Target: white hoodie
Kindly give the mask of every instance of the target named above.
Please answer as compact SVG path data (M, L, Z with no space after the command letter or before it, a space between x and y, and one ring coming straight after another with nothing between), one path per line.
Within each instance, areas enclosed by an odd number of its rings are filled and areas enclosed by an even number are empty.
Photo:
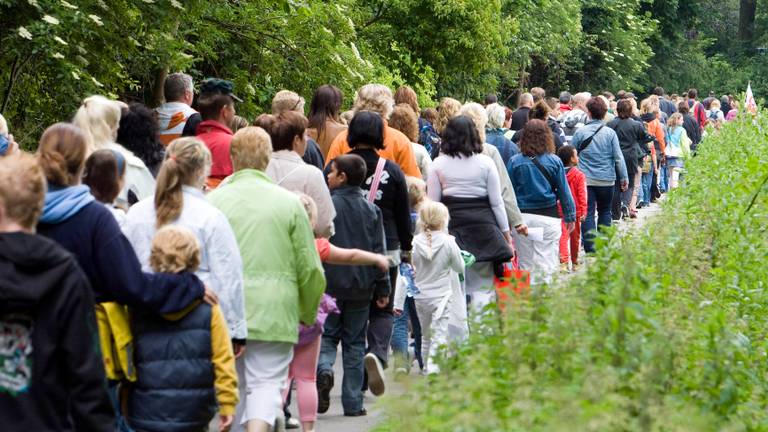
M435 298L444 296L451 293L451 278L458 278L458 274L464 272L465 266L464 261L454 237L444 232L431 231L431 244L429 243L427 233L423 232L414 237L413 242L412 262L415 273L415 283L420 292L414 298Z

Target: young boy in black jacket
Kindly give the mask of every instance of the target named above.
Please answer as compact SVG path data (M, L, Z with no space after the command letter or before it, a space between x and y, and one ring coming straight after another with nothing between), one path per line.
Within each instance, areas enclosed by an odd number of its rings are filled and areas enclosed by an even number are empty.
M333 365L336 358L338 343L342 342L344 373L342 387L342 402L345 416L357 416L364 415L362 387L364 372L363 360L365 353L366 331L371 301L375 297L377 307L384 308L389 302L390 288L388 274L370 266L345 266L325 265L327 285L326 292L335 299L341 314L329 316L325 323L318 365L317 382L319 403L318 412L323 413L328 411L330 391L334 384ZM366 200L360 187L366 176L366 163L359 155L346 154L331 161L328 181L337 215L334 221L336 232L330 240L335 247L359 249L381 254L386 252L382 214L379 208Z
M115 431L114 412L110 404L95 322L92 293L87 279L71 254L52 241L33 233L42 208L46 186L43 173L33 156L19 154L0 159L0 412L0 423L2 431Z

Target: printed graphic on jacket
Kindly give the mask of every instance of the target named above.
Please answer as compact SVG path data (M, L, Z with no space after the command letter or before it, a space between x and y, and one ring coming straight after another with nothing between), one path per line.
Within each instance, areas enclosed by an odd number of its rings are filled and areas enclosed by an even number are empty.
M374 201L380 201L383 197L383 185L387 185L389 183L390 175L386 170L383 170L380 177L379 187L374 198ZM364 188L362 191L363 196L367 199L368 194L374 180L375 174L366 179Z
M0 392L8 393L13 396L28 390L32 376L32 357L33 349L31 340L33 327L33 321L28 315L10 314L0 318Z

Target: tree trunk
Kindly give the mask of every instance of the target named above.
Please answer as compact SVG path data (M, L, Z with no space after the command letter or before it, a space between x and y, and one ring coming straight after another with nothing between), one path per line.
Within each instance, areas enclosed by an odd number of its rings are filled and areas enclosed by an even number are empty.
M740 0L739 19L739 27L738 32L742 47L746 50L751 49L754 35L754 28L756 12L757 0Z
M158 70L155 76L155 80L153 85L152 98L150 102L150 107L157 107L165 102L164 95L164 87L165 81L169 71L169 66L164 66Z

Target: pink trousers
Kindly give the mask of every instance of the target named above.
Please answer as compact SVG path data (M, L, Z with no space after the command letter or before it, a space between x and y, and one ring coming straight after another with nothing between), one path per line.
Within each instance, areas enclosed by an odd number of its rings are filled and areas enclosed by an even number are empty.
M283 394L283 400L285 401L289 390L291 381L295 379L296 383L296 397L298 402L299 414L299 420L302 422L311 422L317 420L318 397L316 385L316 374L322 336L318 336L313 342L302 346L294 346L294 352L293 359L289 366L288 383Z

